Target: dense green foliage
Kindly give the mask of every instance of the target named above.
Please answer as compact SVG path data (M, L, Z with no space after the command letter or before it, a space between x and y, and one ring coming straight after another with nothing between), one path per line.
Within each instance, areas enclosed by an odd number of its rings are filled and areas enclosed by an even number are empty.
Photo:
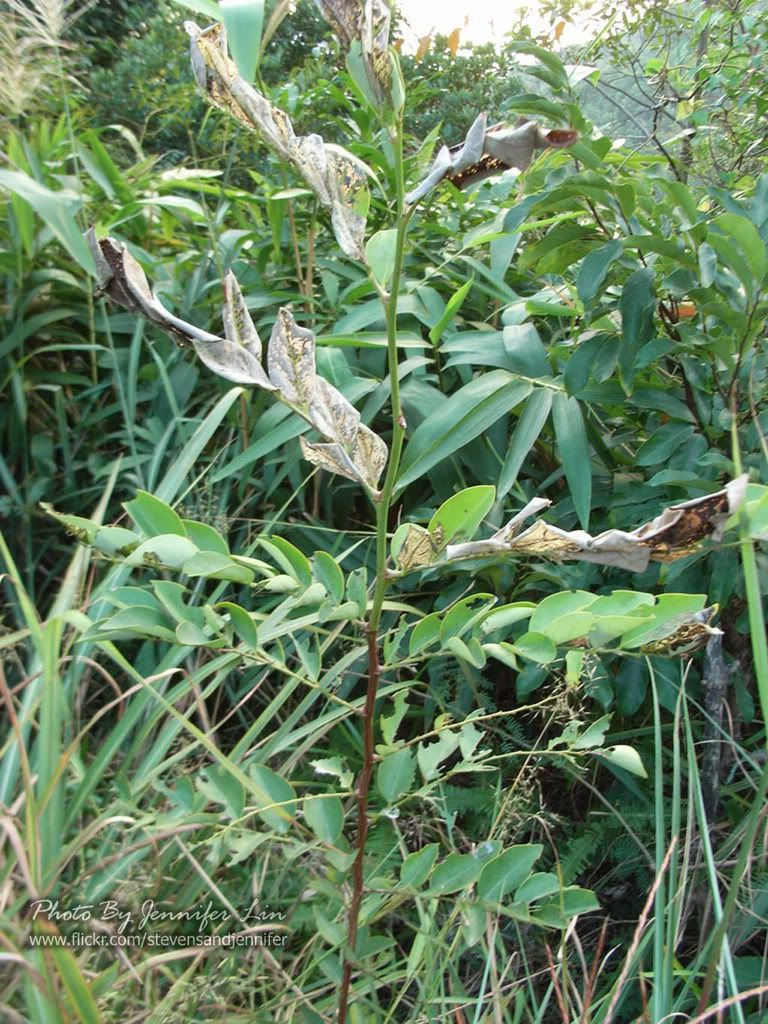
M392 55L392 79L353 59L309 3L272 24L255 82L296 128L342 146L367 167L366 261L345 256L305 171L196 92L178 7L105 3L84 16L50 78L3 127L2 305L0 455L4 616L0 689L7 725L0 742L6 892L0 925L11 965L0 1006L10 1021L331 1021L350 980L349 1021L598 1022L695 1018L700 1011L751 1024L765 1017L765 763L768 674L764 621L768 505L765 318L768 311L768 184L759 121L766 104L764 28L755 5L696 4L690 15L637 5L569 62L526 39L454 55L442 38L420 59ZM72 907L112 899L138 917L147 898L166 908L225 907L228 933L247 927L254 900L280 915L287 945L168 956L161 948L30 948L30 935L67 933L72 922L32 915L37 897ZM247 388L216 378L205 346L179 347L137 301L100 282L83 229L126 247L175 321L222 337L222 283L232 272L250 315L225 291L225 312L256 348L249 320L269 343L268 377ZM481 108L514 124L519 116L580 132L579 141L461 191L445 181L411 209L402 198L428 171L438 137L458 143ZM636 80L639 107L658 92L640 145L610 138L591 90ZM687 505L675 533L626 541L602 562L584 533L622 538L670 508L711 496L711 504ZM353 456L346 477L318 468L303 456L338 429ZM304 329L303 369L288 373L285 306ZM353 445L374 434L389 446L388 471L375 474ZM538 497L550 503L507 532L504 525ZM321 412L331 393L338 413L331 428ZM405 109L393 85L403 65ZM288 7L267 3L264 25Z

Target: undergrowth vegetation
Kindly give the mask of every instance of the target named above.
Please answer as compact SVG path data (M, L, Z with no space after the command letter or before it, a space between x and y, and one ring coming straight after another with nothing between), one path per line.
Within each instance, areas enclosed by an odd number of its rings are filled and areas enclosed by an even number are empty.
M768 308L768 183L763 150L765 28L756 2L600 10L594 40L577 53L525 30L501 48L461 52L456 32L423 40L416 55L400 56L399 21L382 0L318 0L317 4L188 2L204 29L164 5L11 3L0 44L4 75L0 455L4 610L0 642L1 1016L14 1024L137 1021L566 1024L719 1020L758 1024L768 1007L766 815L768 662L764 617L768 512L765 315ZM605 135L593 94L636 80L642 146Z

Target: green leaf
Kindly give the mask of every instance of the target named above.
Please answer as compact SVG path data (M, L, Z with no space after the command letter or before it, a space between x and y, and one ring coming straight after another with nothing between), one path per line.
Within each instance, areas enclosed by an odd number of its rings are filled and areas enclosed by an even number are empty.
M452 541L470 540L493 505L495 498L495 488L491 485L479 485L462 490L443 503L433 516L428 525L429 532L439 535L440 548Z
M570 918L599 909L599 904L593 892L575 886L571 886L561 890L556 899L549 901L538 908L535 913L535 920L541 925L549 927L566 928Z
M452 636L446 640L444 645L446 650L450 651L456 658L469 664L478 669L483 669L487 659L482 647L479 642L475 637L470 637L466 643L457 636Z
M574 397L558 392L553 399L553 425L562 463L580 525L584 530L588 530L592 490L592 473L590 459L590 449L585 426L579 402Z
M654 607L650 610L650 614L642 619L637 627L622 636L621 647L631 651L662 638L674 629L677 621L688 617L702 610L706 605L707 599L706 595L680 594L661 594Z
M569 85L568 74L562 61L552 51L527 40L517 40L508 44L508 48L512 51L527 54L533 56L554 76L554 79L562 89L567 89Z
M338 796L333 795L325 796L315 798L309 797L304 799L303 806L304 819L320 841L334 845L342 832L344 816L343 805Z
M492 610L482 617L480 629L483 634L487 634L496 630L504 628L530 617L537 606L534 602L523 601L501 606Z
M385 229L373 234L366 244L366 256L374 278L381 287L385 288L389 285L394 271L395 263L397 239L397 229Z
M268 539L260 538L259 543L274 559L287 574L291 576L304 586L309 587L312 581L312 574L310 562L306 557L295 545L280 537L273 536Z
M186 588L180 584L169 580L153 580L151 585L159 604L176 623L192 620L202 625L204 621L204 615L202 609L188 606L186 602L187 592ZM134 588L122 588L124 593Z
M22 172L0 169L0 187L4 187L28 203L72 257L88 273L96 277L96 269L93 258L72 212L77 202L72 197L53 191Z
M528 877L518 888L514 894L514 903L529 903L559 891L560 883L556 875L546 872L536 872Z
M717 269L717 255L714 249L706 243L702 243L698 251L699 274L702 287L709 288L714 281Z
M172 569L181 570L185 563L197 553L197 547L186 537L175 534L161 534L145 541L132 551L126 559L126 564L132 566L165 566Z
M173 2L197 13L202 14L213 21L222 21L222 12L218 2L215 0L173 0Z
M186 537L187 532L180 517L169 505L147 492L140 490L134 499L122 505L140 529L147 537L153 537L160 534L173 534Z
M526 632L512 646L514 651L523 657L543 665L548 664L556 658L557 652L555 645L551 639L543 634L535 632Z
M498 499L503 498L513 486L524 461L538 438L551 410L553 392L547 388L535 388L527 400L511 440L499 478L497 490Z
M120 636L125 638L148 637L174 642L176 637L170 623L165 614L152 607L136 605L124 609L118 612L99 626L99 637L103 639L107 633L112 639Z
M221 602L216 605L217 610L228 614L234 630L241 641L249 648L256 649L258 644L257 627L251 615L239 605L231 602Z
M131 531L121 527L105 526L98 529L93 540L93 546L98 550L108 555L125 555L137 547L141 540L139 536Z
M426 895L435 896L445 895L466 889L474 883L480 876L487 862L487 854L483 852L483 847L491 844L483 844L472 854L464 854L452 853L439 863L431 875L430 885Z
M223 18L227 34L227 42L233 58L237 66L240 77L250 84L254 79L257 67L261 41L264 12L264 0L219 0L220 14Z
M610 725L612 715L608 714L603 716L596 721L590 724L584 732L580 733L577 737L570 745L570 749L575 750L586 750L601 746L604 742L607 731ZM568 652L571 653L584 653L582 652Z
M433 345L437 345L444 333L446 328L450 323L471 289L474 282L474 278L470 278L462 284L458 290L454 293L446 304L445 309L435 325L429 332L429 337Z
M720 230L729 239L734 242L748 264L756 284L760 284L766 272L766 253L765 246L756 228L748 218L732 213L724 213L717 217L711 222L710 227Z
M200 550L214 552L227 556L230 554L228 544L221 534L208 524L188 519L181 519L187 535Z
M415 430L406 448L397 485L398 492L420 478L437 464L463 447L478 436L530 394L533 386L515 378L505 371L497 370L470 381L437 407Z
M513 893L530 874L533 865L543 852L543 846L539 844L525 844L510 847L492 860L484 867L478 882L478 898L493 903L500 903L503 898Z
M549 596L540 602L533 612L529 624L530 630L550 635L550 629L561 617L575 612L582 612L597 600L596 596L586 591L563 591Z
M583 260L576 279L577 294L585 306L592 302L599 293L607 276L611 266L623 253L623 242L617 239L591 251Z
M482 648L487 657L493 658L515 671L519 668L513 645L505 642L501 643L486 643L482 644Z
M245 802L245 792L241 783L222 767L214 765L208 765L204 771L204 777L197 780L197 785L201 792L211 801L222 804L226 810L228 816L233 819L239 819L243 813Z
M103 1020L91 986L82 972L77 959L68 948L47 948L46 953L55 963L55 973L61 981L66 991L69 1003L81 1024L99 1024ZM39 1012L51 1004L39 999L36 1003L35 1015L40 1019ZM53 1015L48 1019L52 1021L62 1019ZM46 1010L45 1016L52 1011Z
M647 772L637 751L632 747L625 745L617 745L600 751L600 756L611 763L640 778L647 778Z
M656 466L665 464L671 456L689 440L694 432L693 426L676 422L662 424L640 448L635 457L635 463L639 466Z
M318 775L330 775L339 779L340 785L346 789L351 787L353 782L353 773L346 768L344 763L340 757L333 757L329 758L320 758L309 762Z
M428 782L438 778L440 774L438 766L459 747L460 735L457 730L446 730L433 742L419 744L417 752L417 761L424 780Z
M485 615L491 606L495 604L498 599L491 593L476 593L457 601L445 614L441 628L440 636L443 644L451 637L460 636Z
M408 710L407 697L408 692L405 688L395 693L393 697L394 710L392 714L388 716L382 714L380 718L380 725L383 741L385 745L389 746L394 743L398 729Z
M313 557L313 571L315 579L323 585L330 596L339 604L343 600L344 592L344 577L341 569L336 561L327 551L316 551Z
M176 637L179 643L186 646L205 646L211 643L212 639L216 639L209 636L195 623L191 621L185 621L178 624L175 631Z
M413 628L409 642L409 654L412 656L439 640L442 623L441 616L437 613L432 613L418 621Z
M426 881L436 861L439 850L439 844L432 843L425 846L420 850L407 856L402 864L400 872L400 885L411 888L418 888Z
M653 336L654 330L653 312L655 311L656 301L653 272L647 268L641 268L633 273L625 282L619 304L619 310L622 316L622 329L625 340L634 345L647 341Z
M221 397L195 430L193 435L186 443L159 485L154 488L156 497L167 502L172 501L178 494L188 474L194 466L196 461L209 442L236 399L245 392L242 387L234 387Z
M409 749L405 748L387 755L378 766L377 779L377 784L379 791L387 804L393 803L404 793L408 791L413 781L415 770L413 755Z
M295 814L295 791L289 783L274 772L261 764L251 764L249 768L249 775L263 793L263 808L270 804L284 804L284 806L271 808L259 811L260 817L272 828L279 832L287 831Z
M367 571L364 565L349 574L347 581L347 596L349 601L357 605L357 617L362 618L365 616L368 602L367 583Z
M255 577L253 571L246 567L235 562L229 557L210 551L199 551L183 564L183 572L190 577L202 577L235 582L249 585L253 582Z

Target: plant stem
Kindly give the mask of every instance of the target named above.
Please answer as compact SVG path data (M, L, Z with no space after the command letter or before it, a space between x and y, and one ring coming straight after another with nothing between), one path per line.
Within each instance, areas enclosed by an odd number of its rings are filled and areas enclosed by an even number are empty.
M382 491L376 503L376 573L371 608L365 627L368 652L368 671L366 697L363 713L363 765L357 781L357 826L356 853L352 871L352 892L347 923L347 949L343 966L338 1008L338 1024L346 1024L360 911L365 889L364 880L365 847L369 826L368 805L375 757L374 748L374 712L380 677L378 632L388 580L386 573L388 521L405 435L406 425L402 411L398 373L397 330L397 304L402 274L405 236L410 215L404 208L402 121L398 119L393 138L397 200L397 231L394 267L390 293L382 297L386 315L388 366L391 392L392 430L391 450Z

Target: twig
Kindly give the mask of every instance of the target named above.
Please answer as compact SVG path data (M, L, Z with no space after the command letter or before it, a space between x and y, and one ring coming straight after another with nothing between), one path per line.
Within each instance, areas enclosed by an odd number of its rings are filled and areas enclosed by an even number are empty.
M367 624L368 668L368 679L365 704L363 712L363 739L364 743L363 766L358 780L357 793L357 825L356 854L352 870L352 895L348 917L347 942L349 949L344 961L339 1002L338 1023L342 1024L346 1021L353 962L358 929L359 917L364 891L364 863L366 840L369 827L368 805L374 762L374 711L380 676L380 669L377 630Z

